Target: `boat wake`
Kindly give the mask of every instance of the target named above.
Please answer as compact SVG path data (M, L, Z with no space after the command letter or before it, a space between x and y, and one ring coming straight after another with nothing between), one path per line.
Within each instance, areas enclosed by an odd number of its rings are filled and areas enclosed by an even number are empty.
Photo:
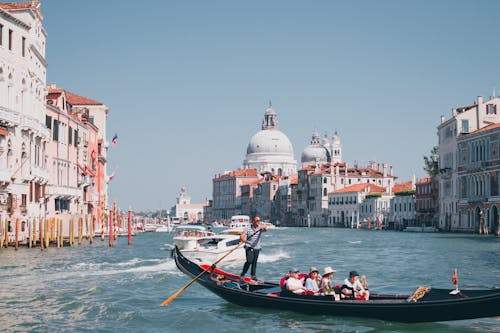
M357 241L348 241L349 244L360 244L363 242L359 240Z

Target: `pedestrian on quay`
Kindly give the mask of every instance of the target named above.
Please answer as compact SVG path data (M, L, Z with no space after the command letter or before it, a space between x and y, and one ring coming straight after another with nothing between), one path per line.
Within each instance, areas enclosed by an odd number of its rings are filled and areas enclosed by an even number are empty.
M252 225L243 232L240 236L240 240L245 243L244 247L246 252L246 260L239 278L243 279L251 265L251 276L252 280L257 280L256 274L256 270L257 262L259 254L261 247L261 240L262 232L266 232L268 228L260 226L260 216L254 216L252 220Z

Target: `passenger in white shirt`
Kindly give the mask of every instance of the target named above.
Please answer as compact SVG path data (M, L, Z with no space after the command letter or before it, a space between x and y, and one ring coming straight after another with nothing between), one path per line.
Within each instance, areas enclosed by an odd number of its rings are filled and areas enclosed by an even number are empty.
M303 286L303 282L298 278L299 276L299 270L294 268L295 269L290 270L289 273L289 277L286 282L286 289L287 289L297 294L301 294L306 291L305 287Z
M365 289L362 285L359 280L359 274L355 271L351 271L349 274L349 278L344 280L344 284L342 287L342 294L345 297L352 297L358 299L369 300L369 291Z

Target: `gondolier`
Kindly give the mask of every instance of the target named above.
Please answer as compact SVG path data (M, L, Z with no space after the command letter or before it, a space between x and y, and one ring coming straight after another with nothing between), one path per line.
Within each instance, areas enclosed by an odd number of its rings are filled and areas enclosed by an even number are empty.
M261 247L260 243L262 232L267 231L267 227L262 227L259 225L260 221L260 217L255 215L252 221L252 225L243 232L240 237L241 241L245 243L246 259L243 269L240 275L241 279L243 279L251 265L251 277L253 280L257 280L256 274L256 270L257 262L259 254Z

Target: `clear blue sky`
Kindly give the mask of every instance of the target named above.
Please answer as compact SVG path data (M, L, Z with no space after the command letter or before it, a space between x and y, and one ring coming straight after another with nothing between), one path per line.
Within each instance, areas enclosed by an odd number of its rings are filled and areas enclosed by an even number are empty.
M341 135L345 162L352 164L356 160L378 160L394 165L395 174L402 180L424 176L421 159L437 142L436 129L441 115L450 116L451 108L472 103L479 94L489 98L495 86L500 92L500 1L166 1L108 1L97 0L75 1L41 0L45 27L48 33L47 49L48 71L47 80L71 91L102 102L109 106L108 141L116 131L119 136L118 145L109 151L109 170L118 169L110 187L110 196L123 208L131 207L136 210L164 208L173 205L181 187L186 185L194 202L203 202L205 197L211 198L211 179L216 173L241 167L249 139L258 131L269 99L277 111L280 128L291 140L298 161L315 128L330 135L338 128Z

